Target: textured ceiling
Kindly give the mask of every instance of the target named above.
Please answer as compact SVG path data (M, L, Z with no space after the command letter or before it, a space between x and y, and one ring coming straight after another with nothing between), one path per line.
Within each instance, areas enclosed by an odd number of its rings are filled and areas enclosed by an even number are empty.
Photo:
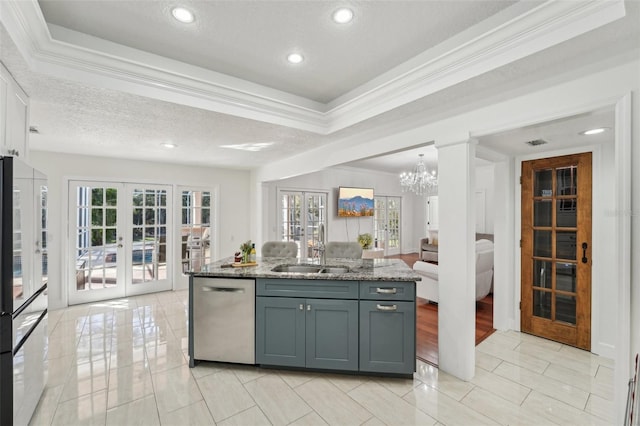
M93 155L240 168L253 168L337 141L345 144L358 143L370 136L378 137L402 130L418 117L426 123L512 97L539 84L545 85L575 75L576 70L586 69L593 70L620 60L640 57L640 2L626 2L627 17L543 51L445 89L326 136L291 128L204 110L79 83L34 72L25 62L4 27L0 24L0 58L31 98L31 125L36 125L41 133L29 136L32 149ZM305 70L309 75L295 79L278 68L282 64L270 65L265 62L247 69L257 79L274 77L270 84L291 84L283 88L296 92L295 85L300 83L325 94L324 86L317 81L325 78L335 92L330 98L367 78L363 71L355 72L350 83L338 88L343 83L341 75ZM83 14L65 18L98 31L103 26L119 29L123 35L140 27L146 32L146 26L134 20L125 24L104 11L104 23L91 25L85 23ZM357 165L381 170L406 169L414 164L418 153L412 152L402 161L390 161L387 168L378 160ZM362 54L382 70L395 64L380 52L374 43L364 44ZM396 25L392 30L398 37L390 37L380 46L403 48L397 41L420 29ZM195 2L210 10L217 5L233 9L228 3L244 5L247 13L272 2ZM257 152L247 152L222 146L271 142L267 149ZM218 62L233 65L240 76L244 65L231 54L211 49L224 57ZM47 0L41 3L46 8L55 4L79 4L83 6L113 2L79 1L57 2ZM194 42L177 48L158 43L171 52L193 48ZM496 2L475 1L468 5L487 3L485 11L496 10ZM139 1L148 8L157 4L165 8L168 3L160 1ZM399 2L404 3L424 3L421 7L443 7L442 2ZM362 62L359 57L352 65L341 63L334 66L350 70ZM206 52L212 43L200 39L198 51ZM175 142L179 147L169 151L160 146L164 142ZM327 49L316 47L311 57L321 57ZM262 50L256 49L251 52L256 61L264 56ZM356 17L363 19L357 8L371 2L356 2ZM253 38L266 39L273 36L254 32ZM506 153L513 148L503 143L499 149ZM335 4L330 2L292 2L304 4ZM138 37L125 36L130 46ZM456 18L449 18L449 25L455 28ZM251 43L248 37L242 36L242 43ZM271 27L274 32L290 31ZM554 127L555 139L561 131ZM415 141L417 146L430 141ZM459 19L471 19L463 13ZM510 134L511 139L518 139L517 134ZM481 144L491 142L481 137ZM449 16L443 12L441 20ZM390 145L389 152L397 150Z

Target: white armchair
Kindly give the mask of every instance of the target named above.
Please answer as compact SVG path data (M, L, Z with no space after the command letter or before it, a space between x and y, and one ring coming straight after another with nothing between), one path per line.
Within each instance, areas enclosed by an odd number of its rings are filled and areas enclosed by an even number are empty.
M296 242L290 241L268 241L263 244L261 251L261 257L283 257L292 258L297 257L298 251L298 246Z
M332 258L341 258L358 259L362 258L362 248L359 243L355 242L342 242L332 241L326 243L325 250L325 255L327 259Z
M480 300L487 296L491 291L493 275L493 257L494 243L488 240L482 239L476 242L476 300ZM438 302L438 265L421 261L417 261L412 268L421 276L421 281L417 282L416 295L420 297L436 303Z

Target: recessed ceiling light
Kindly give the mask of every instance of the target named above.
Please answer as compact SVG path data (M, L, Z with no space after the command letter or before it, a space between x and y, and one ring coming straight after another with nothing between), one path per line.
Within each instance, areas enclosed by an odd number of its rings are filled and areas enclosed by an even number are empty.
M162 143L161 145L166 148L173 149L171 148L176 148L177 146L176 144L170 143Z
M193 13L189 10L185 8L181 7L174 7L171 12L172 12L173 17L177 20L183 23L191 23L193 22L195 18Z
M604 127L600 127L602 128L598 128L590 129L579 133L582 135L594 135L602 133L609 129L610 128Z
M354 14L352 10L348 8L340 8L333 13L332 17L335 22L341 24L343 24L351 22L354 16Z
M287 56L288 63L289 62L295 64L301 63L304 59L304 58L301 54L297 53L292 53Z

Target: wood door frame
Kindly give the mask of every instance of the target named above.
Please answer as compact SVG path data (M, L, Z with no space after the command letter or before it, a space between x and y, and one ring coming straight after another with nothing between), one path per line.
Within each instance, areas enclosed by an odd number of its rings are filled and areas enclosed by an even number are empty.
M521 276L521 299L520 322L522 328L535 335L555 340L587 350L591 351L592 307L592 195L593 180L592 176L593 160L593 152L584 152L569 155L545 157L540 159L523 161L521 165L521 254L522 258L520 269ZM575 166L579 167L578 174L576 198L578 207L576 214L577 223L574 227L576 235L576 243L575 261L578 286L575 290L576 308L574 325L554 321L556 306L554 300L555 286L550 287L552 296L550 319L543 319L534 315L532 305L534 301L530 292L528 297L522 294L522 290L527 282L524 277L533 277L532 263L528 256L534 257L534 241L531 232L534 228L533 216L534 202L530 199L524 200L525 188L529 191L530 197L536 197L534 175L536 170L554 169ZM552 188L556 202L552 206L552 218L557 213L556 203L563 202L555 198L563 196L556 193L557 184L555 171L552 175ZM553 256L557 242L557 238L550 240L552 269L554 272L558 259ZM579 255L580 244L586 247L582 262ZM553 233L557 226L554 220L547 228ZM555 282L555 275L551 274L551 281ZM527 222L531 229L524 230ZM528 222L524 219L527 215L530 218ZM530 316L524 313L530 311Z

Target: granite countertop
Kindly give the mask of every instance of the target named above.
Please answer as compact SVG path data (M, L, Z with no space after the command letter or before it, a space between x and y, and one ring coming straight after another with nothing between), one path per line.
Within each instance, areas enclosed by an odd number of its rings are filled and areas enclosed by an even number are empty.
M422 278L409 267L401 259L331 259L326 262L326 267L348 267L350 271L342 273L310 273L288 272L272 272L273 268L279 265L319 265L318 259L276 258L257 258L257 266L235 267L221 267L233 263L233 257L228 257L204 266L202 271L191 273L196 277L280 278L293 279L326 280L381 281L418 281Z

